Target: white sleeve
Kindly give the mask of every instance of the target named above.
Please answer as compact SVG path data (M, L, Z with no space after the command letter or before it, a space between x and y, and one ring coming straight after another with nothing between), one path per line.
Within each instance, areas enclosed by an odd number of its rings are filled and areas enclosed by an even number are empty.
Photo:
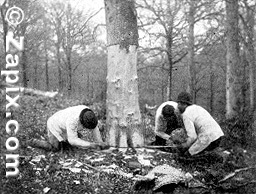
M66 124L67 136L68 141L71 145L81 147L90 147L91 145L91 143L87 141L81 140L83 139L78 138L78 124L76 120L73 120L69 119L71 120L67 120Z
M163 118L161 112L162 109L159 107L156 113L155 120L155 134L164 139L167 140L171 137L163 131L165 131L164 126Z
M191 146L197 138L197 135L194 124L189 118L184 115L183 116L183 121L187 135L188 137L186 142L182 144L183 147L187 147L186 148Z

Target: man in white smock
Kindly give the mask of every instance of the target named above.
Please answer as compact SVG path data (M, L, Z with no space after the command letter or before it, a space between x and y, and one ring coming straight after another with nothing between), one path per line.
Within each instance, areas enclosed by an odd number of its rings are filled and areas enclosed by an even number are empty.
M181 92L178 96L177 100L178 104L178 108L181 114L182 119L185 127L185 130L187 134L187 138L186 142L182 143L180 147L188 150L188 153L192 156L197 154L203 151L210 151L218 147L220 143L221 137L225 135L219 125L210 114L209 112L202 107L198 105L192 104L192 98L190 94L186 92Z
M61 110L52 115L47 121L47 129L48 141L37 140L33 139L28 142L30 146L43 148L49 150L53 150L57 151L64 148L72 147L73 146L83 148L99 148L103 149L108 147L103 141L98 127L98 120L94 112L88 107L84 105L78 105ZM95 141L91 142L81 139L79 136L83 130L87 130L88 133L92 133L94 140Z

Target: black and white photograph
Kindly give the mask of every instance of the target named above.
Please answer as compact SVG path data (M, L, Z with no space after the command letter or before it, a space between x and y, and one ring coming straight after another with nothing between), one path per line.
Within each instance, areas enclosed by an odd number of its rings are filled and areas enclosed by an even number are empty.
M256 192L256 0L0 0L0 144L0 194L252 194Z

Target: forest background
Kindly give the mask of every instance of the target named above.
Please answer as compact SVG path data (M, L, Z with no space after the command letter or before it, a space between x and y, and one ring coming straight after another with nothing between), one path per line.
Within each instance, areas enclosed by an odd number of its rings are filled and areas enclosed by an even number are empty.
M255 12L255 2L251 0L241 0L229 7L231 15L227 14L226 2L222 0L169 0L137 0L136 5L139 36L138 58L139 98L141 112L147 111L146 106L156 107L166 100L175 100L179 92L186 90L192 94L194 102L204 107L219 121L226 118L232 119L241 114L247 117L252 117L255 109ZM24 87L47 91L56 91L65 96L80 100L89 105L96 102L105 103L107 86L106 80L107 72L107 51L104 1L59 1L29 0L19 1L13 0L8 3L22 8L25 14L25 19L17 30L17 34L25 38L24 52L19 53L20 61L20 85ZM3 5L1 9L2 18L0 46L0 67L4 70L5 58L5 37L8 30L6 22L3 18L7 10ZM234 52L230 54L230 48L234 48ZM255 133L250 129L250 135ZM231 31L227 26L232 26ZM230 88L236 88L230 92ZM236 83L231 87L232 82Z

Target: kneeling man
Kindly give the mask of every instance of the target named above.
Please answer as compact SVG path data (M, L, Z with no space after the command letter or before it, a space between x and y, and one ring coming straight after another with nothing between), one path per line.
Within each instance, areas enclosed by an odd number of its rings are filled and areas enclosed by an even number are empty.
M181 114L187 135L187 140L179 146L183 149L188 149L189 154L193 156L203 151L209 151L214 149L218 147L220 143L221 137L225 135L219 125L210 114L209 112L202 107L194 104L192 104L192 98L190 94L186 92L181 92L178 96L177 100L178 104L178 108Z
M28 144L34 147L38 147L50 150L56 151L74 146L82 148L99 148L104 149L108 147L102 140L100 132L98 126L98 121L94 112L88 107L84 105L78 105L61 110L52 115L47 121L47 125L48 141L35 140L35 139L30 140ZM93 133L94 142L89 142L84 140L79 137L79 134L84 130L88 130L89 133Z
M179 122L178 114L178 110L177 108L178 104L176 102L172 101L169 101L162 103L158 108L156 112L155 119L155 132L156 138L155 142L151 143L151 145L165 145L169 144L172 139L172 132L178 128L181 128L181 122Z

